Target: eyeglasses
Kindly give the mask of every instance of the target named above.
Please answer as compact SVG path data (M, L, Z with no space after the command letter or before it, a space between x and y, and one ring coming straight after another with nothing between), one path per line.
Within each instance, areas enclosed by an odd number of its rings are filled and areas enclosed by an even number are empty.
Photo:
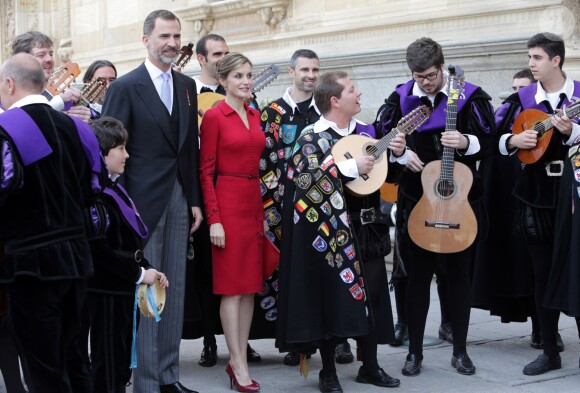
M425 79L429 81L433 81L437 78L439 70L436 71L425 76L413 76L413 79L417 82L423 82Z

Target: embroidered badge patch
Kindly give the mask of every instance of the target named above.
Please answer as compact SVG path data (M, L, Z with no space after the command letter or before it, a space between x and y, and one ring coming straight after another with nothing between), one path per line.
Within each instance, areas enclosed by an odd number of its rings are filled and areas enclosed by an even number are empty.
M312 244L315 249L320 252L324 252L327 248L327 243L319 236L317 236L317 237Z
M340 272L340 276L344 283L350 284L353 282L354 282L355 277L351 269L350 268L346 268Z
M294 142L296 137L297 127L297 125L286 124L282 124L282 138L284 143L289 144Z
M306 213L306 218L311 222L317 222L319 218L318 212L314 208L310 208Z

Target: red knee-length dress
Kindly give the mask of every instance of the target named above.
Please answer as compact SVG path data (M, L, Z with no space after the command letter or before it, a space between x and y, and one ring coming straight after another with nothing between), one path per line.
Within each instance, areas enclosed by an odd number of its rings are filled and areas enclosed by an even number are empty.
M259 292L263 288L262 275L262 243L264 239L264 215L260 189L259 168L260 157L265 145L265 137L262 131L259 112L245 105L249 126L249 130L236 111L223 100L215 107L207 111L204 115L201 127L200 168L200 180L208 226L215 223L222 223L225 234L225 248L219 248L212 245L213 287L214 294L235 295Z

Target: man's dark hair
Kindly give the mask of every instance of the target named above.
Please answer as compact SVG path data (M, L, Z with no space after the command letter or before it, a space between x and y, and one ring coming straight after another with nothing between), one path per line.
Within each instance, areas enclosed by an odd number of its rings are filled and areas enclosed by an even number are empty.
M407 47L406 56L407 65L412 72L422 72L433 66L434 66L438 69L445 63L442 49L440 45L430 38L424 37L416 40Z
M195 46L196 46L196 55L200 55L201 54L207 61L207 54L208 56L207 48L207 44L206 44L208 40L224 42L225 44L225 38L219 35L215 34L208 34L199 39Z
M29 31L15 37L12 43L12 55L19 53L27 53L31 54L33 48L37 47L41 48L48 47L53 47L53 41L46 35L38 31Z
M89 124L92 128L97 138L101 152L102 152L103 156L107 156L110 150L116 147L127 143L128 139L128 133L121 121L111 117L104 116L97 119L91 120Z
M529 68L525 68L519 71L514 74L512 79L521 79L525 78L529 79L532 83L535 82L535 78L534 78L533 74Z
M95 73L98 69L105 67L110 67L114 70L115 74L115 76L117 76L117 72L116 68L113 63L107 60L97 60L90 64L85 73L83 77L83 81L84 83L88 83L92 80Z
M299 49L294 52L291 58L290 63L290 68L295 69L298 58L303 57L303 58L314 59L319 59L317 54L313 51L308 49Z
M313 93L316 104L323 115L329 112L331 108L331 98L334 97L340 98L345 86L338 82L339 79L343 79L348 77L348 73L341 71L333 71L324 74L320 77Z
M565 45L563 39L559 36L555 34L547 32L543 32L535 35L528 40L527 45L528 49L539 47L543 49L548 55L550 60L555 56L560 56L560 61L559 66L561 70L564 64L565 56Z
M143 34L146 36L150 36L155 27L156 19L159 18L166 20L176 20L181 25L179 18L171 12L167 10L155 10L150 13L146 18L144 22L143 29Z

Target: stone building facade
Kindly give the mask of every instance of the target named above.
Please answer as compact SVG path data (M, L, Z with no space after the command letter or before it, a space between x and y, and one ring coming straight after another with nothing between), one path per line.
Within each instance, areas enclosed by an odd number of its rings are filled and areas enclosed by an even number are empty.
M14 36L31 29L43 31L54 39L59 64L69 58L78 63L83 71L94 59L107 59L115 63L121 75L144 61L146 53L141 42L143 20L150 11L164 7L176 13L182 20L183 43L194 42L209 31L226 37L231 50L242 52L252 60L256 71L269 64L277 64L283 73L258 95L261 102L280 97L289 82L286 73L290 55L298 48L314 49L320 56L322 70L342 69L348 72L363 92L361 119L371 121L386 95L397 85L410 77L404 58L406 46L417 38L428 35L443 45L447 64L460 64L465 71L466 80L480 85L494 97L494 104L499 104L498 94L509 89L512 75L527 64L526 40L535 33L549 31L562 35L566 41L567 51L564 69L574 78L580 79L580 22L580 2L575 0L440 0L436 2L424 0L167 0L3 0L0 4L0 15L5 23L0 26L0 57L5 60L9 54L9 45ZM196 60L192 59L183 72L193 75L200 72Z

